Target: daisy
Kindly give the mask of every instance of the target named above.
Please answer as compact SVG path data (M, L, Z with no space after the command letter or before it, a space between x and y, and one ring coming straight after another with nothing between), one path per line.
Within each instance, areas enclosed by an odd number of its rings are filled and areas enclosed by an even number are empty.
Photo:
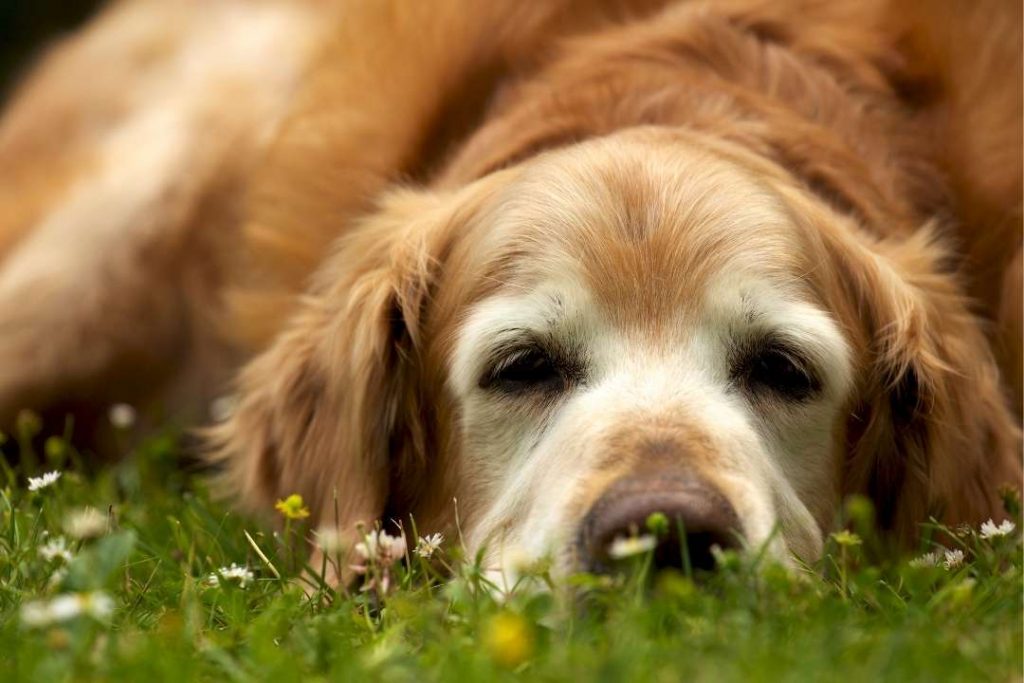
M407 550L407 544L405 536L401 533L396 536L392 536L381 530L379 534L378 547L383 561L393 563L404 557Z
M215 572L210 574L207 580L208 585L216 587L220 585L221 579L231 582L237 582L240 588L246 588L248 584L254 580L254 574L251 570L244 566L240 566L233 562L229 567L222 567Z
M365 591L375 590L379 595L387 595L391 584L391 566L403 557L407 548L406 540L403 533L393 537L383 530L369 532L363 540L355 545L354 549L359 561L355 564L349 566L352 571L367 578L360 590Z
M64 529L70 536L80 539L94 538L103 535L107 529L107 518L93 507L87 507L70 513L64 520Z
M62 473L59 471L53 471L42 474L40 477L28 477L28 490L34 492L48 487L57 482L60 478Z
M443 535L439 533L435 533L424 537L420 537L417 543L415 550L416 554L423 558L430 558L440 547L444 540Z
M959 549L945 551L943 565L945 569L951 571L960 568L964 562L964 552Z
M980 534L982 538L989 539L997 537L1006 536L1012 533L1015 528L1015 524L1009 520L1005 520L998 525L995 524L991 518L980 526Z
M928 552L910 561L909 565L916 568L929 567L933 567L938 565L940 558L936 552Z
M71 562L73 556L68 547L66 541L63 537L56 537L38 548L39 555L46 561L60 560L65 563Z
M364 561L377 562L383 565L390 565L405 555L406 543L404 535L392 536L382 529L368 534L362 542L356 544L355 551Z
M340 553L344 548L345 544L345 540L341 532L336 527L322 527L314 532L317 545L326 555L335 555Z
M611 558L616 560L648 552L654 549L657 544L657 540L653 535L645 534L644 535L625 537L618 537L608 546L608 554Z
M77 593L60 595L48 601L34 601L26 603L21 607L21 622L28 627L43 627L51 624L69 621L80 616L89 616L95 619L104 620L110 616L114 607L113 600L105 593L98 591L90 593Z

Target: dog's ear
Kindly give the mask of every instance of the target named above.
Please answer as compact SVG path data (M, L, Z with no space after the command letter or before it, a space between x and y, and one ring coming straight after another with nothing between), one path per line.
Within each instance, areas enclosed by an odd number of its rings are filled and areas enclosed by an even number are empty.
M395 458L421 458L426 447L416 377L416 360L421 350L421 318L441 256L451 235L442 200L431 193L400 192L389 197L375 214L341 238L283 330L266 349L241 371L237 388L237 403L232 415L209 431L210 457L221 470L227 488L248 509L271 512L276 499L298 492L308 503L313 524L336 526L351 539L359 521L370 527L384 512L388 497L389 475Z
M881 526L905 543L913 542L929 515L949 524L981 521L1002 514L999 490L1002 485L1021 486L1019 428L1011 414L1000 378L980 321L972 313L955 276L942 266L950 260L928 227L907 239L841 250L843 286L854 293L861 326L866 333L861 388L847 426L848 452L844 484L845 493L863 493L874 501Z

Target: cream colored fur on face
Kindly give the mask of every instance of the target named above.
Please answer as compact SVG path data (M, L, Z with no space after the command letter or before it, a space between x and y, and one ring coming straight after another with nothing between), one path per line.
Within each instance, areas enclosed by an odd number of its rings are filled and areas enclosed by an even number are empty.
M571 570L578 526L617 462L631 462L633 454L613 451L614 438L627 431L639 441L665 439L678 444L680 465L695 468L724 491L743 522L743 532L752 548L766 545L781 562L794 554L808 561L817 558L836 503L843 423L852 385L850 351L834 319L801 281L801 271L783 272L773 258L778 250L800 251L779 199L737 167L694 148L626 135L552 154L530 167L509 187L494 232L493 252L519 251L519 272L467 313L452 354L451 387L459 406L464 476L477 490L474 497L489 501L468 524L470 552L487 546L492 564L529 562L554 555L559 571ZM672 242L698 249L713 239L732 246L711 273L687 272L686 264L699 257L682 246L677 259L647 273L652 280L673 278L671 289L687 297L637 321L634 308L645 306L643 285L619 300L601 302L591 288L585 257L571 247L579 239L631 251L634 258L655 264L659 233L669 233ZM824 378L824 391L811 402L795 406L779 401L757 405L731 384L729 351L735 343L768 331L781 333L812 360ZM558 397L533 405L535 399L497 395L477 385L493 348L530 335L549 340L585 359L587 380ZM622 212L637 193L647 221L631 224ZM529 249L510 247L523 238L532 241ZM688 442L699 434L700 453Z

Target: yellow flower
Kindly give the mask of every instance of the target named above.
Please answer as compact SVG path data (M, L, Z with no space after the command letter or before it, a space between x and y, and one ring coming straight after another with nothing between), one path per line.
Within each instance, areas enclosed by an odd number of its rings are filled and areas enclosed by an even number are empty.
M858 535L847 530L842 530L834 533L830 534L836 543L841 546L856 546L861 545L862 541Z
M533 652L533 636L530 628L523 616L510 612L501 612L490 619L487 624L484 636L484 642L493 660L502 666L515 667L527 660Z
M309 509L304 506L303 498L298 494L293 494L282 500L278 500L275 507L282 515L289 519L301 519L309 517L310 513Z

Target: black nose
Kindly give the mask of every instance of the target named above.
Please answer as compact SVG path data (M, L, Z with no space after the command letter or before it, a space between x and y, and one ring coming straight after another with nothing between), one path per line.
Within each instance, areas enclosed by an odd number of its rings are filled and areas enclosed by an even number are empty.
M657 569L674 568L678 569L713 570L716 563L712 548L716 546L725 549L738 547L741 527L734 508L719 490L698 475L685 473L654 473L628 476L615 482L592 507L584 519L580 536L580 549L588 571L609 572L623 555L646 547L645 543L630 539L644 538L647 544L654 543L654 564ZM668 522L667 527L656 535L648 528L648 520L654 513L661 513Z

